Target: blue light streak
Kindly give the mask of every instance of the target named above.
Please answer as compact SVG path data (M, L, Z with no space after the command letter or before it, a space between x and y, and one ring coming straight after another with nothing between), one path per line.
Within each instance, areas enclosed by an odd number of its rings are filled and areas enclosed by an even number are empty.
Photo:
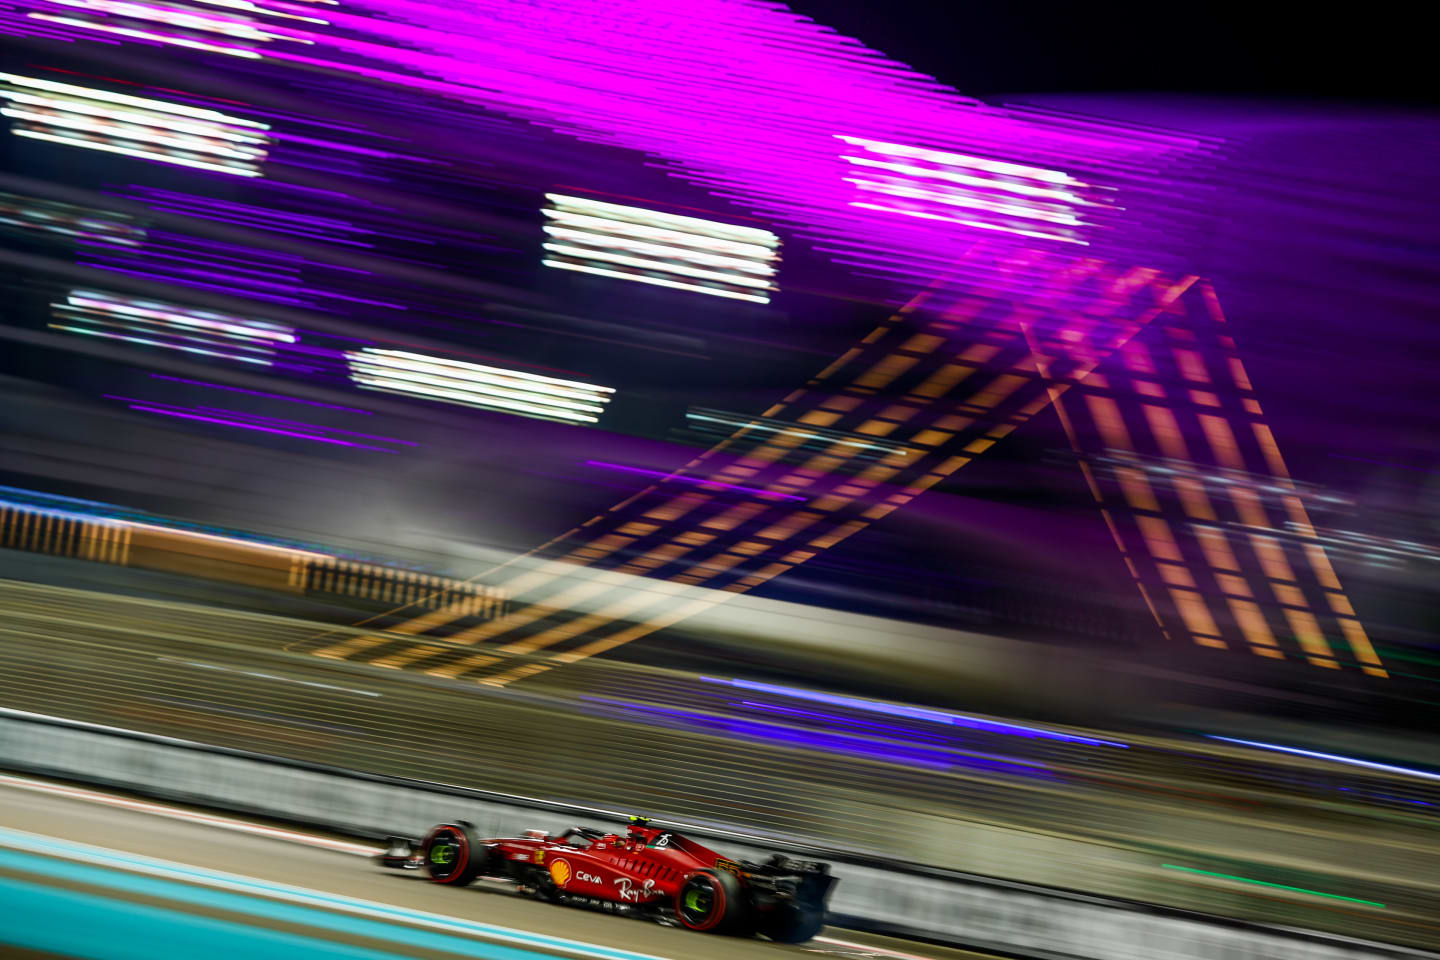
M584 695L583 700L616 706L635 712L667 718L686 725L704 728L742 737L790 744L806 748L862 756L899 764L943 770L964 766L1011 775L1050 780L1059 779L1049 771L1045 764L1033 761L983 757L953 749L916 743L896 743L847 732L823 732L756 720L727 717L670 707L638 703Z
M898 716L1010 735L1128 749L1129 745L1119 742L1065 733L1058 731L921 707L875 701L775 684L744 680L701 677L702 682L733 686L737 688L893 716Z

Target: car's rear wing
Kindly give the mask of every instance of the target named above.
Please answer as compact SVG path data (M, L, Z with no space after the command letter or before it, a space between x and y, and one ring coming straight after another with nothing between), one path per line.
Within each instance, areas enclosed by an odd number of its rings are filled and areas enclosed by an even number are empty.
M753 889L767 893L777 898L815 907L823 907L837 880L830 875L829 864L818 861L797 860L776 854L763 863L740 861L740 875ZM716 864L728 870L728 862Z

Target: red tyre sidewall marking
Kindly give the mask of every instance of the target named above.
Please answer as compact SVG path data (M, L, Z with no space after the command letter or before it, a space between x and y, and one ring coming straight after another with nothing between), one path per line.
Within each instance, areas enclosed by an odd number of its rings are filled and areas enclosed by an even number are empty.
M428 852L435 839L443 834L453 835L459 848L456 863L451 873L445 878L438 878L431 876L432 881L441 884L450 884L456 882L463 873L468 863L470 852L470 845L468 839L463 830L450 827L443 827L433 830L423 847L426 852L428 862Z
M722 884L715 878L705 874L700 874L709 881L716 898L716 903L710 919L706 923L695 925L690 923L686 920L677 897L677 913L683 925L693 930L703 932L711 929L718 925L724 916L727 902L726 894Z

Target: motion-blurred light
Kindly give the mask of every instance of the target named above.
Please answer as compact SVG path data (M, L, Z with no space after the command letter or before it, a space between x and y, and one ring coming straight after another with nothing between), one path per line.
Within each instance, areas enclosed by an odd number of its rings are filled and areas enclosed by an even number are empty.
M268 154L268 125L197 107L137 97L43 79L0 73L0 114L16 121L10 126L14 135L217 172L250 177L261 176L260 167Z
M758 303L769 303L779 258L779 237L768 231L559 194L546 194L549 204L542 211L547 220L544 264L553 267L630 280Z
M351 379L361 387L543 419L595 423L614 392L614 388L397 350L366 348L347 353Z
M325 26L326 20L266 8L249 0L205 0L199 5L171 1L162 6L113 0L48 0L49 3L80 10L80 17L46 12L30 12L30 18L60 25L157 43L257 60L262 55L246 44L285 40L306 43L312 42L275 29L249 13ZM215 34L234 43L216 43L200 39L193 34ZM186 31L182 33L163 32L167 29ZM223 12L214 10L216 6L226 8Z
M65 303L51 304L55 320L48 326L62 331L268 366L272 364L275 344L297 342L293 328L265 321L145 299L138 299L115 294L76 289L70 292Z
M1086 244L1079 234L1081 208L1099 206L1080 194L1088 185L1060 171L838 134L837 138L855 149L841 158L857 169L855 176L844 178L860 191L853 205L863 209L892 213L1040 239Z
M147 232L131 218L124 214L39 198L0 192L0 229L26 235L115 244L120 246L137 247L144 241Z

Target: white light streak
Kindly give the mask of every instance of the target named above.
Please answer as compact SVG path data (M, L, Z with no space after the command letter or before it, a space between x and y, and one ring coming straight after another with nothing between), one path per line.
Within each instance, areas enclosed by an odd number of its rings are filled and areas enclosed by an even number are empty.
M920 188L899 183L888 183L857 178L845 178L847 182L856 184L860 189L896 196L933 201L944 205L972 208L1021 218L1038 219L1068 225L1082 225L1081 221L1071 213L1054 211L1038 206L1029 207L979 198L972 195L964 195Z
M294 343L297 339L294 329L277 324L209 311L85 290L72 290L65 302L50 305L59 322L48 325L53 329L239 361L270 365L276 343Z
M741 226L590 199L556 194L547 194L546 199L552 202L557 209L568 209L583 212L587 211L609 220L620 220L671 228L686 234L696 234L756 244L770 248L777 248L780 240L771 232L763 229Z
M30 18L79 28L204 51L260 60L261 54L247 48L221 46L180 36L153 33L148 31L108 25L67 17L32 12L26 15Z
M879 169L918 179L927 179L990 190L1000 191L1017 195L1077 204L1086 203L1081 197L1067 191L1050 189L1017 182L1000 180L947 170L881 161L861 157L843 156L845 160L853 165Z
M1440 774L1432 771L1376 762L1352 757L1245 739L1206 734L1209 739L1328 761L1362 767L1389 773L1432 780L1440 781Z
M162 23L176 27L220 33L233 38L265 42L279 37L257 28L254 24L243 18L234 19L221 17L207 16L179 8L167 9L126 2L122 0L45 0L53 4Z
M548 221L542 228L553 240L543 243L546 266L758 303L769 303L768 293L774 290L779 237L768 231L565 195L546 194L550 205L541 211Z
M769 297L746 294L693 284L681 283L657 277L651 277L598 267L545 259L542 264L551 267L634 281L676 289L701 292L716 296L764 304L769 302Z
M258 176L268 148L267 125L209 110L29 77L0 73L0 113L16 121L10 129L18 136L239 176Z
M12 129L12 133L19 136L124 155L139 159L150 159L194 168L245 176L261 176L260 170L249 170L231 166L198 161L172 155L141 150L79 138L61 136L29 130Z
M572 213L563 210L543 209L542 213L549 218L574 227L588 229L591 234L597 233L650 239L682 247L713 251L753 258L758 261L773 258L777 255L774 249L764 245L682 232L643 224Z
M145 239L146 231L129 216L110 211L82 207L60 202L0 192L0 227L7 227L54 236L84 239L131 247L139 246Z
M909 157L950 166L970 167L998 174L1025 177L1047 182L1085 186L1081 182L1060 171L1053 170L906 145L836 134L838 139L852 145L862 146L868 151L885 155Z
M587 423L597 422L614 392L613 388L445 358L394 350L365 348L347 353L351 379L362 388L402 394L538 418Z
M688 261L708 266L725 267L740 271L764 275L774 275L776 269L768 263L709 253L683 251L678 254ZM607 238L610 246L640 254L676 256L675 248L638 240L617 237ZM588 242L592 235L583 231L558 226L546 225L544 231L557 239L581 243Z
M324 25L329 25L329 21L280 11L267 8L246 0L198 0L200 2L219 7L249 11L269 16L298 20L306 22ZM325 0L325 2L334 2L334 0Z
M260 130L269 130L269 124L229 116L214 110L148 99L96 89L81 87L45 79L20 76L0 72L0 81L21 87L45 90L64 95L137 107L147 110L186 116L228 125L254 128Z
M112 121L146 127L154 127L154 118L152 114L131 109L118 108L98 101L59 97L42 93L36 94L25 92L11 91L4 96L13 103L39 107L50 111L104 118ZM238 144L254 144L262 148L266 141L263 134L252 130L228 130L203 121L174 118L166 120L165 129L170 132L187 133L211 139L219 139Z
M205 328L244 339L267 339L293 343L297 339L292 329L261 321L255 321L207 311L191 310L151 301L128 300L76 290L67 297L70 306L88 308L92 311L132 316L185 326Z
M156 346L191 353L271 366L271 360L257 357L250 357L163 342L140 337L111 333L100 330L76 327L54 323L47 325L52 329L149 346Z
M472 381L460 376L437 374L404 369L397 370L374 366L358 358L351 364L356 376L364 376L373 380L403 385L413 385L430 390L443 389L456 395L479 394L489 397L508 398L531 394L527 390L504 385L503 381L497 381L484 378ZM603 412L603 406L554 396L551 391L533 391L536 396L543 396L543 402L561 409L593 413Z
M851 205L858 208L899 214L929 220L952 223L981 229L994 230L1040 239L1061 241L1083 245L1088 245L1087 241L1062 235L1026 230L999 224L967 219L944 216L921 211L860 202L856 202Z
M60 116L10 108L0 108L0 114L40 125L107 135L123 140L173 147L193 152L211 153L219 157L241 160L263 159L264 152L217 146L199 136L171 135L158 135L148 126L112 121L96 122L84 117Z
M856 199L851 206L929 220L1041 239L1086 245L1077 230L1090 224L1079 216L1079 209L1107 206L1081 193L1092 186L1058 170L836 134L838 140L865 150L870 156L841 154L840 159L851 165L873 171L873 178L843 177L863 195L883 194L897 199L889 205ZM1048 231L1026 225L1025 220L1057 224L1060 229ZM955 216L956 208L970 211L970 215Z
M590 259L648 270L674 273L679 275L712 280L761 289L770 289L773 285L767 280L725 272L706 270L584 247L565 244L544 243L542 248L554 254Z

